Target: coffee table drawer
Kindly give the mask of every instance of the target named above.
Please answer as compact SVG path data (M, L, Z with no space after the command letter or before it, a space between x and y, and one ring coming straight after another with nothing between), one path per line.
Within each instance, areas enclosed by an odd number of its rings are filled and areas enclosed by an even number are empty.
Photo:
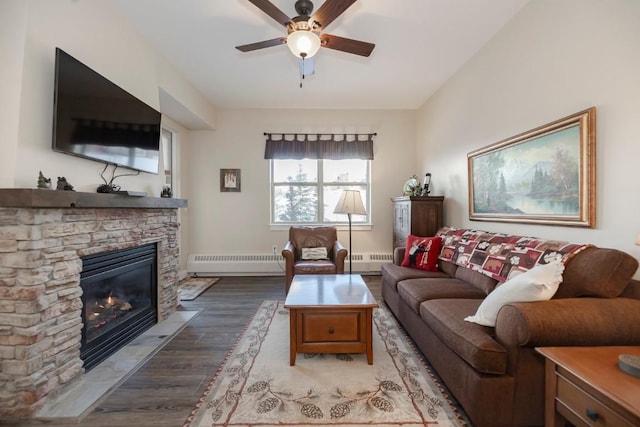
M595 398L587 393L568 379L558 374L557 383L557 411L567 419L573 422L577 425L592 426L625 426L634 427L628 422Z
M361 341L362 338L360 329L362 312L339 312L333 313L301 312L302 330L301 339L302 343L341 342L346 342Z

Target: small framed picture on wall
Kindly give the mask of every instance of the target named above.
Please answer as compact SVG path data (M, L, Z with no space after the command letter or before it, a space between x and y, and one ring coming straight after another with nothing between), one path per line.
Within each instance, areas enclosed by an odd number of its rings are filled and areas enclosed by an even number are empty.
M241 192L241 169L220 169L220 192Z

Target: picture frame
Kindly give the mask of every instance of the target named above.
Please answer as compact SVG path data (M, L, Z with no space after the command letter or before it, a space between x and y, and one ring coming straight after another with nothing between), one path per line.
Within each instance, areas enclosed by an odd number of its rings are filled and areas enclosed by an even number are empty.
M241 192L241 169L220 169L220 192Z
M596 219L596 108L592 107L475 151L468 153L469 219L474 220L572 226L594 228Z

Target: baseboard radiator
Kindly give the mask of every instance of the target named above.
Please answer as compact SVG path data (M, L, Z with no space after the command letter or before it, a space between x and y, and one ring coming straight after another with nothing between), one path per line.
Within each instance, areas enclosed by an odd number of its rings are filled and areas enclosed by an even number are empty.
M270 275L284 275L284 258L279 254L233 254L229 255L215 254L189 254L187 262L187 273L192 276L219 276ZM353 273L364 274L379 274L381 265L392 261L393 257L391 253L367 253L365 254L353 254ZM349 256L345 262L345 271L349 271Z

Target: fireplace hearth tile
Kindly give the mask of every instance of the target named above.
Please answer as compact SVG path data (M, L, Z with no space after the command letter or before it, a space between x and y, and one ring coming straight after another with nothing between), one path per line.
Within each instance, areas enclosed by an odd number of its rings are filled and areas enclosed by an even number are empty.
M170 335L175 333L175 328L179 327L183 322L187 321L193 316L189 316L184 313L191 313L188 311L178 311L173 313L170 317L161 323L154 326L154 335L160 335L165 334Z
M174 337L177 333L181 331L199 311L178 311L173 313L165 320L152 327L76 381L59 391L56 396L49 399L45 406L36 413L35 419L72 418L80 418L84 416L91 410L104 398L122 383Z

